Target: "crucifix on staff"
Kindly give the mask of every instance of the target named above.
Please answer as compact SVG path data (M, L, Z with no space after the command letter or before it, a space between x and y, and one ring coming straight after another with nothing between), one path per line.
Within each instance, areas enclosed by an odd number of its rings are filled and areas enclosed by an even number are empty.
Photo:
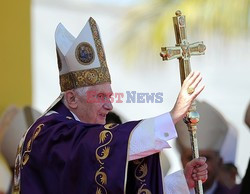
M178 57L179 63L180 74L181 82L181 86L185 79L191 71L190 58L193 55L201 55L205 54L205 50L206 48L203 42L197 42L190 44L187 39L186 26L186 22L185 17L179 10L175 12L176 16L173 19L176 41L176 47L162 47L160 55L163 60L170 60ZM199 158L198 144L196 130L197 132L197 124L199 121L199 114L196 110L196 104L194 100L184 120L187 126L190 135L190 139L193 158ZM196 185L195 190L196 194L203 194L202 182L199 180ZM189 87L187 92L190 94L194 93L194 88Z

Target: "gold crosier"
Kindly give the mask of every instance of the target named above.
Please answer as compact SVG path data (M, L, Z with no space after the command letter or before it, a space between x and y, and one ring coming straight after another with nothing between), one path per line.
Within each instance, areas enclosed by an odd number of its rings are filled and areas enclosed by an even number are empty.
M190 72L191 71L190 60L191 55L203 55L206 48L203 42L198 42L190 44L187 40L186 29L186 23L185 16L179 10L175 12L176 16L173 19L176 41L176 47L162 47L161 50L162 51L160 54L163 60L170 60L175 58L179 58L179 67L180 71L181 85ZM196 130L197 132L197 124L199 121L199 114L196 110L196 104L194 100L186 115L184 121L187 125L190 136L192 155L193 158L199 158L198 144ZM196 182L195 193L198 194L203 194L202 181L200 180ZM194 91L188 91L188 93L192 93Z

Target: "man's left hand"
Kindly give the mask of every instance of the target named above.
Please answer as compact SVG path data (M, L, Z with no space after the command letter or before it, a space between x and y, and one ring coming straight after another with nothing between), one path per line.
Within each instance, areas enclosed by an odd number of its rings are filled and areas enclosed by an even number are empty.
M194 159L187 163L184 170L184 174L188 185L189 189L191 189L195 187L195 181L202 180L200 181L204 182L207 180L208 174L207 168L208 166L206 163L206 158L204 157L199 157L201 158Z

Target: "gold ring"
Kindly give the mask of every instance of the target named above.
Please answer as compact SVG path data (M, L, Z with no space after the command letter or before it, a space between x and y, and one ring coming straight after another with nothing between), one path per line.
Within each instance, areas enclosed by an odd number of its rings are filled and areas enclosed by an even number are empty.
M188 94L192 94L195 90L193 87L189 87L188 86L187 91Z

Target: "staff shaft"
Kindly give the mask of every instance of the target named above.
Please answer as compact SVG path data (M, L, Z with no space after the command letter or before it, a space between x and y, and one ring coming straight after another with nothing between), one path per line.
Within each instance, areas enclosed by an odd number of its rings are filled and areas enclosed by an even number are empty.
M175 30L176 46L174 47L162 47L160 55L163 60L170 60L175 58L179 58L179 65L181 84L182 85L184 81L191 71L190 58L193 55L201 55L205 54L206 46L201 42L196 42L191 44L187 41L186 28L186 23L185 16L181 14L181 11L176 11L176 15L173 19L174 29ZM196 132L197 128L197 124L199 120L199 115L196 109L196 104L194 100L184 119L184 121L187 125L190 136L190 138L192 153L193 158L199 158L198 144ZM196 194L203 194L202 181L198 180L196 184L195 190Z
M186 25L185 16L178 15L178 13L176 13L176 17L173 17L174 28L175 32L176 41L176 45L184 47L183 51L184 51L183 57L178 58L179 60L179 65L181 84L182 85L184 81L191 71L190 59L189 50L185 48L185 45L188 45L186 31ZM192 152L192 158L199 158L198 142L196 133L198 119L199 121L199 115L197 111L196 113L196 104L194 100L185 118L185 122L188 128L189 133ZM197 180L199 181L196 181L195 193L198 194L203 194L202 180ZM193 121L192 117L196 117L195 121L197 121L197 122L191 122Z

